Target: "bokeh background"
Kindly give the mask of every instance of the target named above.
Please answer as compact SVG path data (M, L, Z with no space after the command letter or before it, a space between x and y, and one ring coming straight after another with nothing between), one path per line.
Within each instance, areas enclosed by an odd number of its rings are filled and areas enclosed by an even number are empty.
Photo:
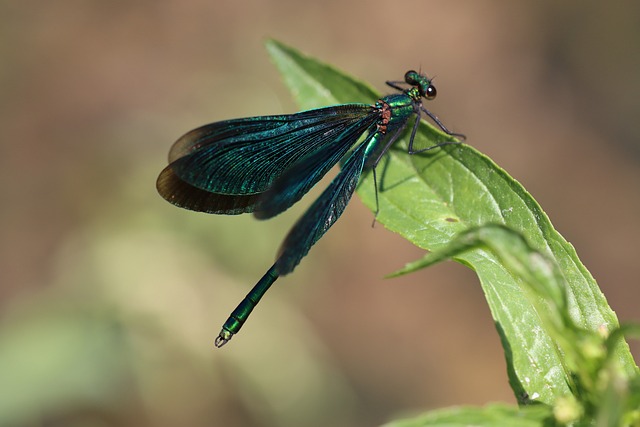
M213 121L252 115L286 113L296 110L263 48L264 39L272 36L333 64L387 92L383 81L401 79L406 69L415 68L436 76L439 98L428 106L452 129L467 134L469 143L494 159L533 194L597 280L621 321L640 321L640 264L636 258L640 233L640 3L632 1L600 2L533 0L507 3L487 1L255 1L186 0L105 2L97 1L0 1L0 373L0 426L369 426L418 411L457 404L515 403L508 385L502 350L476 276L460 264L446 263L400 279L382 278L423 253L379 225L371 229L372 214L355 197L346 213L292 275L278 281L238 337L220 351L212 343L229 312L271 264L280 241L308 202L266 223L243 217L216 217L176 209L156 195L154 184L172 142L188 129ZM637 359L640 347L631 343Z

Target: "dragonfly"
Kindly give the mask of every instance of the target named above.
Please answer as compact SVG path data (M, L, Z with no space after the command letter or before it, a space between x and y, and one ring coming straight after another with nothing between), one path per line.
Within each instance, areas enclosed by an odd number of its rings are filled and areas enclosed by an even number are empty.
M182 208L206 213L231 215L253 213L256 218L267 219L282 213L302 198L326 174L337 164L341 163L341 169L327 187L298 220L283 241L274 263L229 316L215 341L215 347L222 347L239 331L263 296L277 279L292 272L313 246L341 216L352 196L363 173L373 171L377 213L379 209L376 167L392 145L398 140L411 118L415 118L408 145L408 154L418 154L446 144L459 143L467 139L464 135L449 131L437 116L423 106L423 100L433 100L437 93L431 78L412 70L405 73L404 81L386 81L387 85L399 92L377 99L374 104L356 103L342 104L285 115L260 116L221 121L199 127L185 134L174 143L169 152L169 163L159 175L156 185L159 194L170 203ZM421 119L425 114L445 133L457 139L419 149L414 148L414 140Z

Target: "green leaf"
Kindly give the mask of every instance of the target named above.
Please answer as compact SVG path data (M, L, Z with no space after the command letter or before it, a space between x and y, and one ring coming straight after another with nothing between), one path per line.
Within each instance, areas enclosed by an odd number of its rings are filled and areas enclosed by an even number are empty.
M411 264L393 275L405 274L478 248L485 248L495 255L503 267L510 271L514 278L520 282L523 294L527 295L531 305L539 316L541 326L555 343L562 358L563 365L571 377L573 394L557 399L554 403L554 415L557 420L565 424L581 419L588 424L592 420L597 419L601 421L599 425L631 425L621 421L625 417L635 417L634 411L640 398L636 385L640 379L640 375L625 376L620 370L617 360L613 359L615 346L624 336L632 336L640 331L640 325L627 325L615 330L607 337L594 331L585 330L575 324L569 314L565 292L566 284L556 264L535 249L518 233L503 225L490 224L471 228L461 233L445 248L429 254L422 259Z
M556 342L561 342L561 352L573 356L575 343L564 343L568 335L580 330L569 316L565 291L566 285L557 265L532 248L522 236L506 226L497 224L487 224L479 227L471 227L456 236L446 247L430 253L420 260L408 264L401 270L391 275L393 277L409 273L448 259L460 256L475 249L488 249L522 286L521 290L529 295L528 300L538 313L541 323L547 323L544 327ZM597 339L604 344L604 339Z
M505 405L495 404L483 408L467 407L456 407L433 411L410 419L398 420L385 425L384 427L472 427L476 426L489 427L541 427L545 425L544 421L552 416L549 406L543 405L535 405L519 409Z
M573 322L585 330L610 332L618 328L618 321L592 276L581 263L573 247L554 229L545 213L521 185L485 156L466 144L447 146L418 155L409 156L401 147L391 150L387 160L378 165L380 210L377 220L387 228L400 234L418 246L433 251L445 247L455 235L469 228L489 223L505 224L522 234L535 249L559 266L560 273L567 284L566 294L568 310ZM552 404L559 396L570 394L573 380L563 361L563 357L549 332L541 322L535 306L521 289L519 279L490 252L482 249L475 249L454 258L475 270L479 277L504 347L510 383L520 403L536 401ZM380 96L368 86L279 42L269 40L266 47L282 74L296 101L303 108L313 108L337 103L358 102L373 102ZM626 341L618 340L614 350L614 357L629 377L638 371ZM423 121L416 136L417 146L429 146L451 138ZM371 174L362 180L358 192L368 206L375 209L375 196Z

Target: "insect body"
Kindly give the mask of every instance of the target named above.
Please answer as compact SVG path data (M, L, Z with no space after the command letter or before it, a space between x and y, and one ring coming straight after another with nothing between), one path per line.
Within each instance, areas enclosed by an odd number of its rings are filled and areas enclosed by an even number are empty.
M373 105L359 103L345 104L310 110L288 115L254 117L222 121L202 126L187 133L174 143L169 154L169 164L159 175L156 186L160 195L173 204L183 208L215 214L238 214L252 212L257 218L266 219L281 213L299 200L338 162L343 161L341 171L295 224L285 239L275 262L228 318L216 340L216 346L221 347L237 333L261 298L279 276L291 273L313 245L317 242L342 214L354 192L360 177L366 170L373 170L375 181L375 167L402 132L411 117L416 117L407 149L410 154L416 154L451 142L446 142L420 150L414 150L413 141L422 115L426 114L447 134L464 139L463 135L450 132L437 117L423 107L423 99L435 99L436 91L429 78L415 71L407 71L404 82L386 82L400 92L381 98Z

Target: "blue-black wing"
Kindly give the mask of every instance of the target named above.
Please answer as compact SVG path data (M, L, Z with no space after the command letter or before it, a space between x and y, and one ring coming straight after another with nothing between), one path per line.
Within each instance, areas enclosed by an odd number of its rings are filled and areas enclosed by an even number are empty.
M341 216L354 192L367 160L367 147L374 134L370 134L349 156L339 173L325 190L296 223L283 242L275 264L278 274L283 275L290 273L311 248Z
M347 104L286 115L257 117L224 121L203 126L184 135L173 146L169 155L170 164L158 176L157 187L160 194L171 203L184 208L211 213L236 214L259 210L266 191L280 201L269 205L267 217L275 215L299 200L357 141L362 134L374 130L379 116L374 107L364 104ZM284 185L275 185L281 177L296 177L295 188ZM306 176L299 171L306 170Z
M270 218L285 210L296 202L307 192L335 165L343 158L363 134L363 126L368 126L368 138L373 135L377 126L376 122L360 121L357 126L350 126L330 144L304 157L285 171L263 195L259 209L255 213L256 217L262 219Z

